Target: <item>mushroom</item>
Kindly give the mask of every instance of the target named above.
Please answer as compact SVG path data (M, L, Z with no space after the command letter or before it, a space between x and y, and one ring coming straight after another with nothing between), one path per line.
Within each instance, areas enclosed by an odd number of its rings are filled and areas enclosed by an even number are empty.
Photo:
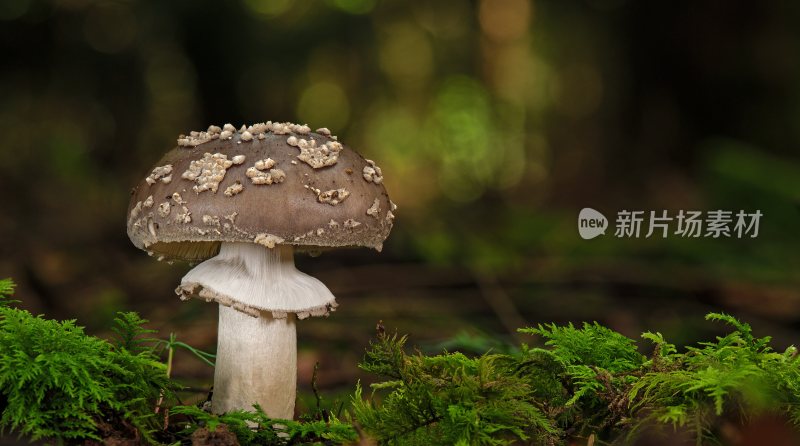
M379 250L392 227L393 207L383 185L365 180L359 173L370 163L325 132L312 133L308 127L289 123L262 123L238 130L228 125L179 137L179 146L166 154L155 166L170 165L176 181L167 182L142 180L134 190L128 210L127 233L135 246L162 260L204 261L186 274L175 292L183 299L196 298L219 304L218 344L211 411L219 414L237 409L250 410L258 403L271 418L292 419L296 389L296 321L311 316L324 316L336 308L335 298L323 283L295 269L294 252L340 247L370 247ZM142 203L154 196L156 205L147 208ZM376 202L384 215L374 215Z

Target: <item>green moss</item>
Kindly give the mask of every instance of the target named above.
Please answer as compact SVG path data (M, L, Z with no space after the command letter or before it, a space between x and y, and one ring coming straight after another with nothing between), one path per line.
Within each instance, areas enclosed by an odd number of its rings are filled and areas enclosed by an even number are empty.
M770 338L755 338L749 326L728 315L712 313L706 319L725 322L734 329L726 336L680 351L657 333L644 333L641 338L656 345L650 358L640 354L635 341L595 323L580 327L549 325L519 330L545 339L544 348L521 347L518 353L496 354L468 357L458 352L432 356L405 352L405 337L381 335L371 346L361 366L365 370L385 378L372 386L372 394L365 400L359 387L353 397L354 418L383 445L449 444L478 445L522 444L565 445L580 438L606 442L630 441L653 424L681 428L694 434L699 444L718 442L719 428L725 419L737 422L760 413L779 414L800 428L800 361L794 346L779 354L769 348Z
M153 411L156 399L161 395L170 395L175 386L166 376L165 367L151 349L130 349L141 332L141 324L146 322L130 314L123 314L117 327L118 332L130 338L130 345L125 343L113 344L85 334L73 321L55 321L32 315L28 312L2 305L0 309L0 395L2 399L2 413L0 427L33 439L45 438L72 439L98 438L97 420L123 420L146 436L156 427L153 418ZM0 285L0 289L11 290L7 282Z
M175 406L171 394L180 386L167 376L173 348L187 348L210 365L214 355L198 351L174 338L159 341L136 313L120 313L114 323L115 339L108 341L87 335L72 321L52 321L9 306L13 283L0 279L0 428L31 439L45 439L71 443L105 436L109 425L125 427L130 435L154 444L189 444L191 434L201 427L212 431L224 423L243 445L347 444L358 441L361 431L384 445L502 445L511 444L562 445L587 442L623 444L655 425L694 433L698 444L712 444L720 440L720 426L762 413L777 415L800 427L800 361L794 346L781 353L771 350L769 337L755 337L749 325L725 314L709 313L707 320L729 324L730 334L680 350L657 333L643 333L641 344L596 323L576 326L545 325L519 330L541 340L541 347L510 346L477 356L456 352L428 355L406 349L407 337L380 333L367 351L360 368L379 377L367 398L358 384L348 409L334 415L320 407L298 421L269 419L260 408L215 416L196 406ZM155 406L170 409L167 429L163 411L156 417Z
M352 425L343 422L333 415L329 415L324 418L306 418L301 421L270 419L257 404L252 412L240 411L235 411L220 415L211 414L195 406L176 406L171 409L171 414L187 416L191 420L180 434L187 437L198 428L205 427L214 432L219 425L224 424L236 435L240 443L244 445L270 445L325 444L348 444L358 440L357 432Z

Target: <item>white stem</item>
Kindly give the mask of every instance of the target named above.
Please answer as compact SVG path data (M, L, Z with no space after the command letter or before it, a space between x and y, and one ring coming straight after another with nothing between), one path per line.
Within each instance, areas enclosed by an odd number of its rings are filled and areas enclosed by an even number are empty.
M272 318L268 313L256 318L226 306L219 305L219 316L218 340L212 409L216 413L223 413L238 409L252 410L254 404L258 404L272 418L293 419L296 390L297 360L295 319L293 315L280 319Z
M187 273L176 291L183 298L195 297L219 303L219 320L218 343L212 409L216 414L238 409L253 410L253 404L259 404L270 417L288 419L293 417L296 388L296 334L295 321L313 315L325 315L336 306L335 299L328 289L318 280L295 269L292 246L279 246L272 249L253 243L222 243L219 255L202 263Z

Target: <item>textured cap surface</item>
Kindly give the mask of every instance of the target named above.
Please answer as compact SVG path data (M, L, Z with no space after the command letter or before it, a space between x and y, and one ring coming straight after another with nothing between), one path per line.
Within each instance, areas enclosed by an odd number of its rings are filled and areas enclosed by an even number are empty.
M127 232L134 245L161 258L172 259L201 260L214 256L218 251L220 242L254 242L269 247L284 244L311 248L357 246L379 249L392 228L394 208L382 183L382 172L375 164L335 140L325 128L312 133L307 126L269 122L235 130L230 124L221 129L212 125L207 132L192 132L188 137L181 135L178 147L167 153L133 191L128 211Z

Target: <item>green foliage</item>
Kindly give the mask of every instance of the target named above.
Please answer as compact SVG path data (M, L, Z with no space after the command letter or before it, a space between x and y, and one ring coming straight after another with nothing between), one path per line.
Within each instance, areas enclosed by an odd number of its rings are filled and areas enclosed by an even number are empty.
M653 424L693 431L699 444L719 442L720 426L726 421L735 423L762 412L782 415L800 428L800 361L794 346L779 354L771 350L768 337L755 338L750 326L726 314L711 313L706 320L725 322L733 329L728 335L690 347L681 353L659 333L644 333L641 337L655 346L652 357L639 354L635 341L595 323L577 327L549 325L519 330L545 339L544 348L523 347L517 352L470 357L457 353L429 356L404 351L405 337L380 335L367 353L361 368L386 378L372 385L372 397L364 399L360 385L353 396L353 409L357 422L382 444L399 445L447 444L492 445L516 443L554 445L587 442L590 437L602 442L630 440Z
M200 360L211 367L215 366L214 362L216 355L211 353L205 352L195 348L181 341L178 341L175 334L171 333L169 338L165 340L155 340L158 348L166 350L169 352L169 357L168 362L169 362L175 349L180 348L187 350Z
M637 370L645 359L638 352L634 341L594 322L593 325L585 322L582 329L576 329L572 324L562 327L552 324L535 328L519 329L520 332L540 336L546 339L545 345L551 349L543 352L552 354L554 360L563 365L565 377L571 385L572 397L564 404L572 407L582 398L587 399L587 404L594 406L593 402L598 393L619 388L625 384L625 379L614 375ZM603 407L590 407L594 411L601 411Z
M0 428L17 432L32 439L46 438L69 439L98 438L98 420L125 422L146 437L157 426L152 414L155 400L162 394L170 394L174 387L164 373L165 367L149 349L128 350L123 344L113 345L103 340L87 335L72 321L60 322L33 316L27 311L0 306L0 392L2 412ZM140 325L146 321L121 313L119 327L131 346L137 345L137 335L147 332ZM9 284L3 284L5 291L10 289Z
M0 306L6 306L10 304L15 302L8 297L13 294L15 285L11 279L7 278L5 279L0 279Z
M596 323L584 323L583 329L577 329L571 324L561 327L551 324L545 326L541 325L537 328L530 328L520 329L519 332L534 335L538 335L546 339L545 345L551 347L551 351L558 359L566 365L579 365L600 367L613 372L625 371L635 369L643 362L644 358L637 350L635 341Z
M433 356L418 354L409 355L404 352L405 337L381 335L377 342L373 343L361 367L365 370L390 379L372 386L373 399L363 400L360 386L353 398L353 409L355 417L365 430L385 444L411 444L504 445L519 440L550 441L559 430L544 410L544 401L538 401L530 380L518 370L519 362L507 355L491 354L470 358L460 353L449 353ZM374 402L376 393L384 396L381 404Z
M734 331L711 342L700 343L698 347L689 347L684 354L678 353L675 347L666 343L660 335L647 334L647 338L659 345L641 377L632 385L629 394L632 410L643 415L639 422L656 421L685 427L694 432L701 439L712 439L720 416L728 414L739 416L767 411L783 413L800 427L800 365L796 348L791 347L781 354L771 350L769 337L759 338L754 337L750 326L728 315L711 313L705 319L724 322L732 326Z
M155 333L155 330L143 328L148 321L142 318L136 312L120 312L114 320L114 324L112 330L116 336L114 344L118 349L122 349L136 353L148 351L153 351L151 346L155 339L146 337Z
M156 417L155 407L165 400L170 400L178 384L170 380L168 375L174 349L183 347L211 366L214 355L199 350L178 340L172 333L167 341L152 338L156 331L144 328L147 321L134 312L120 312L114 320L114 338L109 341L87 335L72 321L57 321L36 317L25 311L8 307L9 298L14 286L10 280L1 280L0 288L0 428L33 439L53 439L72 443L87 439L102 440L101 424L119 430L119 426L127 427L131 436L140 436L150 443L173 443L176 439L185 439L200 426L213 430L220 424L226 424L242 444L275 445L319 444L341 444L354 442L359 438L353 427L328 414L304 421L272 420L257 405L254 412L239 411L217 416L192 406L176 406L169 408L170 415L183 415L189 420L180 433L163 431L163 417ZM168 351L167 365L159 361L159 352Z
M195 406L176 406L171 409L171 413L189 417L190 422L181 434L187 435L200 427L206 427L211 431L215 431L220 424L225 424L231 432L235 434L242 445L263 445L267 446L313 444L342 444L351 443L358 440L357 432L351 425L343 422L332 415L326 419L299 421L273 419L268 417L259 405L254 405L254 412L240 411L235 411L220 415L215 415Z
M650 356L641 355L635 341L595 323L576 326L543 325L519 331L542 338L542 346L494 346L489 353L471 356L457 351L433 355L406 351L406 337L381 333L367 351L360 368L384 379L371 385L371 394L366 399L359 384L342 419L319 408L297 421L271 419L256 405L253 412L237 411L216 416L195 406L168 406L178 385L168 377L175 348L185 348L212 366L214 357L177 340L174 334L167 341L153 338L155 331L143 328L147 321L134 313L120 313L113 324L114 339L108 341L87 335L72 321L52 321L9 306L13 282L0 279L0 428L29 438L74 443L89 439L102 440L110 427L155 444L187 443L192 433L201 427L213 431L223 424L245 445L347 444L360 440L355 424L383 445L499 445L516 444L557 445L629 441L654 425L694 432L698 444L719 442L721 426L762 413L779 414L800 429L800 360L794 347L775 353L768 337L755 337L750 326L728 315L712 312L705 319L726 324L732 329L727 335L680 350L658 333L644 332L641 337L653 346ZM156 416L156 406L166 409L169 415ZM158 356L167 350L166 365Z

